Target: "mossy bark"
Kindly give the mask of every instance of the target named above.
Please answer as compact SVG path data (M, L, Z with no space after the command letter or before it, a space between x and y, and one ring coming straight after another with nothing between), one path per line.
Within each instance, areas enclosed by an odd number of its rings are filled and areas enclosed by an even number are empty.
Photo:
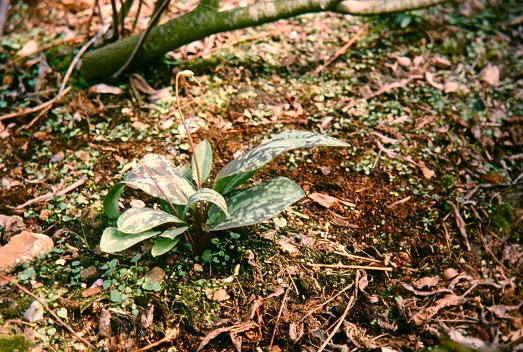
M134 59L132 66L142 66L160 57L167 52L178 48L184 45L204 38L212 34L259 25L308 13L324 11L332 11L365 15L388 12L394 12L408 9L424 7L442 2L442 0L388 0L378 1L374 0L358 1L322 0L279 0L268 2L262 2L249 6L221 12L216 9L216 1L203 1L195 10L152 29L143 46ZM92 51L85 56L80 65L80 71L85 78L90 81L101 81L110 79L111 75L119 70L126 61L133 49L139 41L139 35L135 35Z

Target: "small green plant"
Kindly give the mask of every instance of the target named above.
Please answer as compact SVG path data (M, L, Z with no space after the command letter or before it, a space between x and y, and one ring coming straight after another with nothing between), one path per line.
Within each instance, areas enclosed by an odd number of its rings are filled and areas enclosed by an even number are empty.
M146 154L122 181L113 186L104 200L104 208L107 216L117 220L116 227L109 227L104 230L100 245L102 251L110 253L124 250L142 241L153 238L156 240L151 250L152 256L158 256L168 252L176 246L181 235L190 243L194 251L201 254L213 236L210 233L256 224L275 217L285 209L305 196L303 190L293 181L284 177L276 177L264 183L250 187L238 188L249 180L258 169L282 153L299 148L310 148L318 146L345 147L349 145L337 139L308 131L287 131L279 134L224 166L218 173L211 187L204 187L212 168L212 150L209 142L205 140L195 146L177 99L178 105L178 112L185 128L192 153L191 165L184 165L177 169L166 157L156 154ZM160 199L160 207L150 208L141 208L133 207L120 214L118 202L125 186L141 190L150 195ZM178 84L180 76L193 77L192 71L183 71L176 76L176 94L178 99Z

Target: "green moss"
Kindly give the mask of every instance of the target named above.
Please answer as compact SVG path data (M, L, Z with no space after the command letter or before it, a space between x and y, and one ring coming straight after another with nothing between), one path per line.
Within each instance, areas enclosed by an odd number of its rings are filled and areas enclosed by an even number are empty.
M441 177L441 184L444 188L449 189L453 188L457 181L455 176L450 174L446 174Z
M511 205L506 203L503 203L498 206L493 208L491 214L491 223L495 230L499 231L504 234L510 234L515 226L517 217L514 209Z
M31 345L30 341L25 337L21 335L16 335L14 336L0 336L0 352L19 352L28 351Z

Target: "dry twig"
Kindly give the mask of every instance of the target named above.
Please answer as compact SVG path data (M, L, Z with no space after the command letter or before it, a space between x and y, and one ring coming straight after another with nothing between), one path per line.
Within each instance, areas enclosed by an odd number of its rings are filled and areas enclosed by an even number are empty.
M84 184L87 180L87 176L82 176L81 178L62 189L49 192L41 196L36 197L22 204L13 208L18 210L22 209L33 204L47 201L51 200L55 195L64 195L69 192L79 187Z
M81 336L75 331L67 324L50 308L49 308L47 304L37 296L21 285L13 278L0 274L0 278L9 282L20 290L34 299L39 302L46 311L53 316L56 321L69 331L80 341L90 348L94 352L95 348L91 343Z
M391 267L381 267L365 266L355 265L333 264L324 264L308 263L305 265L312 267L323 268L344 269L353 269L368 270L387 271L391 271L394 269Z

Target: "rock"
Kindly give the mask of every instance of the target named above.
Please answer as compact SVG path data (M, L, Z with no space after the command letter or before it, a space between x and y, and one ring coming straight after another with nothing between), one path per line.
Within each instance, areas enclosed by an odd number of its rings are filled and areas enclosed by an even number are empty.
M39 302L35 300L31 304L27 310L24 314L24 319L30 322L32 322L39 321L43 319L44 312L44 308L43 307Z
M491 86L495 87L499 85L500 79L500 70L498 66L488 65L482 72L481 76L481 80Z
M148 278L153 281L160 283L162 282L166 274L165 273L163 269L159 267L154 267L148 272L144 275L144 278Z
M89 267L84 269L80 271L80 278L85 282L93 278L98 274L97 269L95 266L91 266Z
M51 238L43 234L33 233L28 231L24 231L19 234L12 237L8 244L0 248L0 272L5 273L9 272L20 264L30 261L37 256L45 254L52 250L54 244Z

